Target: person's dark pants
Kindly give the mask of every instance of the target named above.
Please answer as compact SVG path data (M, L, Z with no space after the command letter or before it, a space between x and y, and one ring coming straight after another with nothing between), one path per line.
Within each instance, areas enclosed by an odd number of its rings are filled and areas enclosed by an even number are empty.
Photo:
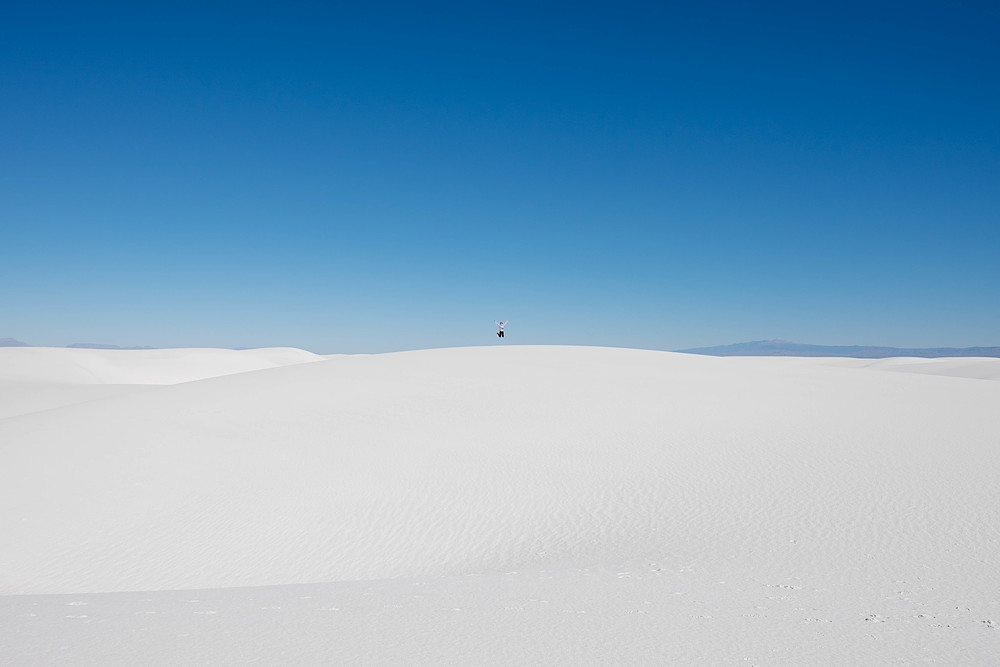
M497 333L498 337L504 338L504 332L505 331L501 330Z

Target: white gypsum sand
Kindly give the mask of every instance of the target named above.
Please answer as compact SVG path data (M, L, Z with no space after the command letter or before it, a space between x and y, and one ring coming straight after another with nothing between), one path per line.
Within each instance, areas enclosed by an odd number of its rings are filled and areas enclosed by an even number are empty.
M290 348L271 348L247 350L210 349L114 350L22 347L18 348L0 348L0 418L48 409L134 391L144 386L175 384L212 377L318 360L324 358L302 350Z
M249 358L266 366L223 366L211 351L159 350L161 365L124 351L70 350L8 349L0 357L0 387L33 385L38 409L0 419L0 664L276 663L305 664L865 664L907 663L988 664L1000 653L1000 571L995 560L1000 542L1000 389L994 360L862 360L714 357L609 348L504 346L319 359L300 350ZM104 359L92 380L66 373L66 359ZM116 388L66 405L66 385Z

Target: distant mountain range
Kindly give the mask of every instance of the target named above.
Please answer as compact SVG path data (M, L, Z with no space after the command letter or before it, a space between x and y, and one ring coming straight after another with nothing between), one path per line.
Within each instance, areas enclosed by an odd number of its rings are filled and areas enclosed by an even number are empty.
M932 358L941 357L1000 357L1000 346L988 347L946 348L905 348L870 346L838 346L803 344L779 339L775 339L699 348L677 350L677 352L718 356L786 356L809 357L848 357L863 358L916 357Z

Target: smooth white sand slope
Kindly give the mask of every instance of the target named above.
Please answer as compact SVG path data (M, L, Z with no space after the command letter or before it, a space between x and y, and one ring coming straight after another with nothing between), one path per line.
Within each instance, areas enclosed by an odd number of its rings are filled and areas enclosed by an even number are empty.
M21 348L0 348L0 418L44 410L140 390L143 386L172 384L280 366L322 360L320 356L293 348L270 348L250 350L204 349L125 350L105 350L25 347Z
M153 388L0 419L0 594L0 620L18 639L0 643L0 663L49 664L54 653L68 663L247 662L418 664L660 664L677 661L725 664L884 664L890 661L986 664L1000 653L1000 570L994 561L1000 544L1000 383L979 380L993 371L953 364L954 377L916 372L889 373L816 359L724 358L604 348L492 347L338 358Z
M940 358L932 359L907 357L871 360L863 359L840 359L840 365L858 368L950 376L992 380L1000 380L1000 359L979 357L951 358Z
M58 348L22 347L18 348L0 348L0 382L7 383L13 382L63 384L174 384L212 377L320 360L321 356L294 348L268 348L245 350L198 348L144 350L114 350Z

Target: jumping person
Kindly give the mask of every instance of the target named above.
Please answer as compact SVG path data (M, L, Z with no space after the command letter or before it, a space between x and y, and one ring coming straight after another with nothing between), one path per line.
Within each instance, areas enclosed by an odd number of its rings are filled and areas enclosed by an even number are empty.
M495 320L495 324L499 327L499 331L497 333L498 337L503 338L504 336L504 328L509 320L502 322L502 323Z

